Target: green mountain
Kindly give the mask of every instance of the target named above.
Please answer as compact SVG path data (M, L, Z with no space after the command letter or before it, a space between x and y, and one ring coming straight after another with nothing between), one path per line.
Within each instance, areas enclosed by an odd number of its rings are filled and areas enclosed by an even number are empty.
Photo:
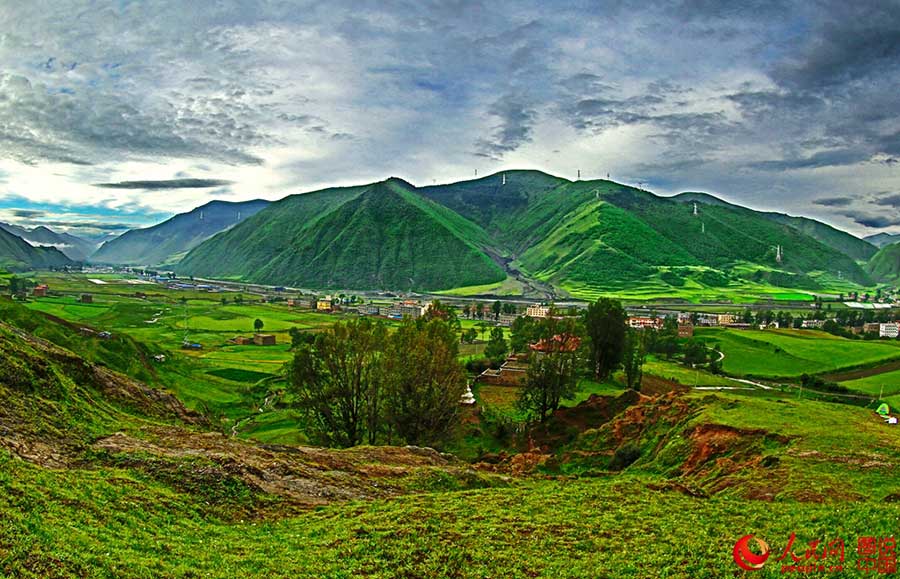
M891 244L896 243L900 240L900 234L890 234L882 232L877 234L871 235L864 238L864 240L870 243L879 249Z
M71 265L74 263L60 251L54 247L39 247L33 246L19 237L10 233L4 229L0 228L0 268L12 271L20 271L32 269L43 269Z
M144 265L149 266L170 265L175 263L189 251L210 237L239 223L267 206L270 202L263 200L254 200L243 202L213 201L186 213L177 215L157 225L148 228L131 230L114 239L103 244L91 257L92 262L130 265Z
M203 276L235 277L261 283L354 289L425 289L434 290L502 281L506 275L487 253L490 239L483 229L450 210L421 196L407 183L394 178L367 186L327 190L292 196L275 203L238 226L216 236L189 253L176 269L180 272Z
M870 275L878 281L890 283L900 281L900 242L887 245L881 248L869 262L866 267Z
M509 275L539 281L581 296L652 285L665 292L685 285L716 288L751 283L820 291L822 275L868 284L872 281L856 262L875 252L870 244L813 220L750 210L699 193L667 198L605 180L572 182L536 171L509 171L465 182L417 188L397 179L365 186L326 190L287 197L233 228L214 237L192 250L176 268L180 273L319 288L435 290L492 283ZM696 216L690 201L704 203Z
M12 224L0 223L0 228L21 238L33 245L45 247L54 247L58 249L70 259L74 261L85 261L90 254L97 248L95 243L67 233L58 233L44 226L40 226L30 229Z
M832 248L859 261L865 261L871 258L877 251L878 247L872 244L868 238L861 239L824 223L806 217L794 216L776 212L756 212L761 215L780 223L788 225ZM706 193L686 192L673 197L673 199L687 203L692 202L731 207L737 209L744 209L739 206L726 202Z

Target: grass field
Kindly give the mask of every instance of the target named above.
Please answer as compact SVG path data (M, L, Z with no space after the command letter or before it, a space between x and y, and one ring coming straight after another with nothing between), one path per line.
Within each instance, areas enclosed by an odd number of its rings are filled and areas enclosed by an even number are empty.
M726 357L723 361L724 370L731 375L775 378L780 377L797 377L804 373L815 374L876 363L900 357L900 341L868 341L844 339L824 332L808 330L735 330L720 328L697 329L695 336L710 345L719 344Z

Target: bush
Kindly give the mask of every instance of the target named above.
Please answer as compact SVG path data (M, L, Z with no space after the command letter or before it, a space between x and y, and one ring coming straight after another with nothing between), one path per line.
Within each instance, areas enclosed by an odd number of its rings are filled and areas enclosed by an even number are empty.
M478 359L471 359L466 362L465 367L468 372L477 375L481 374L485 370L491 367L491 361L487 358L480 358Z
M616 449L616 450L608 468L614 471L620 471L626 468L638 460L641 455L641 450L635 443L626 443Z

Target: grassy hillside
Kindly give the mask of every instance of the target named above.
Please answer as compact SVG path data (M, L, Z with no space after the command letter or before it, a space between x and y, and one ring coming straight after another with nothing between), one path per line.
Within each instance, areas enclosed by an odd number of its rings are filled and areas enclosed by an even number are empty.
M897 282L900 277L900 243L892 243L881 248L869 262L866 267L870 275L874 278L880 281L890 283Z
M788 225L809 236L825 245L857 260L864 261L872 257L877 251L877 247L871 243L869 239L861 239L819 221L805 217L793 216L775 212L758 212L758 214L779 223ZM724 201L709 194L693 192L684 192L672 198L685 203L697 202L709 205L715 205L737 209L744 209L739 206Z
M179 271L196 275L222 275L240 277L249 281L307 287L362 289L439 289L503 281L505 274L482 249L489 241L487 234L478 226L455 213L422 197L401 180L390 180L362 188L329 190L296 196L273 205L244 226L217 236L190 254L178 267Z
M869 285L873 282L855 261L875 251L868 243L812 220L751 211L702 194L685 194L672 200L606 180L569 182L537 171L509 171L470 181L417 189L396 179L388 182L393 195L371 195L372 190L385 184L322 191L289 197L191 251L178 268L180 273L319 288L404 289L500 288L504 273L490 262L509 262L507 274L523 288L537 280L581 297L645 289L648 296L701 294L719 300L741 292L779 295L778 287L820 292L849 284ZM688 200L702 200L701 215L693 216ZM783 247L784 260L776 261L776 246Z
M12 271L20 271L32 269L41 269L71 265L72 261L56 248L50 247L35 247L22 239L0 228L0 268Z
M262 199L244 202L234 202L214 201L186 213L177 215L155 226L143 229L131 230L114 239L103 244L91 257L93 262L132 265L145 265L149 266L168 265L178 261L184 254L215 234L231 227L256 213L269 204Z
M779 269L802 276L815 271L836 273L840 271L844 277L859 283L871 283L870 279L852 258L833 249L790 226L779 224L752 210L720 205L704 205L697 216L693 215L691 206L643 192L622 189L606 197L608 201L635 214L666 238L676 242L705 265L718 268L726 268L742 262L756 264L765 269ZM784 258L782 265L775 261L777 244L783 246Z

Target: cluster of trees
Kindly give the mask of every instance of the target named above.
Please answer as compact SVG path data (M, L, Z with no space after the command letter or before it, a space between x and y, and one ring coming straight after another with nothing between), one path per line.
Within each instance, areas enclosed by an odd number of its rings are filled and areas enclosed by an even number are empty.
M492 318L497 320L501 314L516 314L518 311L516 305L512 303L497 300L489 307L482 303L476 303L472 305L465 305L462 310L463 315L469 319L475 318L479 319Z
M389 333L383 323L366 318L335 324L330 329L313 335L298 332L293 338L295 354L289 369L289 383L297 405L306 415L311 437L318 443L343 447L384 442L389 444L438 445L447 437L458 419L459 401L466 388L465 372L458 359L458 338L452 325L443 318L406 320L396 331Z
M11 276L8 280L8 284L7 284L10 295L16 296L17 295L26 293L30 288L34 286L34 282L28 279Z

